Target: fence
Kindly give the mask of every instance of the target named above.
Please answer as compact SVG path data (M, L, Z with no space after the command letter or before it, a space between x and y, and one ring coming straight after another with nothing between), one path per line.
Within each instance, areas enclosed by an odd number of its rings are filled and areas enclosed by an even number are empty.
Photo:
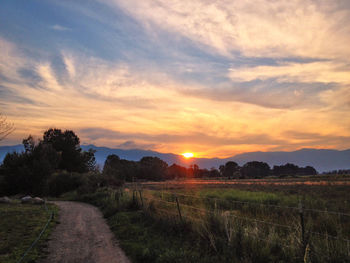
M33 242L27 249L20 259L16 262L19 263L23 262L23 261L27 255L35 246L40 239L41 237L44 233L48 226L52 220L54 216L54 215L53 211L49 211L48 207L47 209L46 200L44 203L44 207L46 211L49 215L49 217L46 223L37 237Z
M349 237L342 235L333 235L326 232L316 232L306 221L306 217L314 214L318 214L330 216L335 216L339 218L346 217L346 222L350 222L350 214L341 212L323 210L311 208L305 208L301 200L298 207L269 204L243 201L230 200L208 197L203 197L179 193L164 191L153 191L141 189L135 185L133 192L133 200L139 203L142 208L148 211L156 204L162 204L155 210L164 216L171 215L172 218L176 218L181 222L195 222L205 224L208 216L222 217L226 220L239 220L245 227L244 234L258 240L265 242L272 242L266 236L258 235L259 231L253 230L255 228L261 228L262 225L270 227L274 229L283 229L280 234L286 237L289 235L293 236L299 247L294 246L286 243L281 245L288 249L300 249L304 255L309 254L311 249L309 245L313 239L314 243L319 242L327 244L335 241L340 251L350 259L350 241ZM286 214L291 216L288 223L283 223L265 220L262 218L248 216L239 209L224 209L219 205L225 203L239 204L250 207L256 207L264 212L273 213L275 209L288 211ZM323 249L316 249L313 246L312 252L316 253L321 257L326 257L330 252L325 254ZM202 206L195 206L192 201L197 199L202 201ZM327 250L331 249L326 244ZM249 227L249 224L253 225L255 227Z

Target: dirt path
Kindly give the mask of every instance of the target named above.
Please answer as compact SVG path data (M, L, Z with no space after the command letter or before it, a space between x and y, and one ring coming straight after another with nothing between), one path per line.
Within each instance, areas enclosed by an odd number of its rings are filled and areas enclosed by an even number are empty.
M48 257L41 263L78 263L82 262L87 263L131 263L119 247L113 235L105 221L100 211L95 207L84 203L60 201L61 202L53 202L60 207L59 223L53 232L48 245Z

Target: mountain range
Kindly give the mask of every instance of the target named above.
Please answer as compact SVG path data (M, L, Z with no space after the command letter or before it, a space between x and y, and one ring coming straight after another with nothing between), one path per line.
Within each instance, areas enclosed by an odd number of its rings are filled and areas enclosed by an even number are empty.
M143 156L150 156L157 157L165 161L170 165L174 163L187 167L192 164L196 164L201 168L208 168L215 167L217 168L228 161L234 161L243 166L246 162L253 161L262 161L268 163L271 167L288 163L292 163L302 167L310 165L314 167L318 172L322 172L340 169L350 169L350 149L346 150L314 149L302 149L295 151L287 152L283 151L275 152L251 152L240 154L227 158L222 159L218 158L197 158L185 159L183 156L171 153L162 153L154 151L137 149L131 149L127 150L123 149L117 149L105 147L98 147L94 145L82 145L81 148L86 151L90 148L96 150L95 156L97 164L102 167L107 156L111 154L115 154L124 159L136 161L140 160ZM15 145L11 146L0 146L0 163L8 152L19 151L23 151L23 145Z

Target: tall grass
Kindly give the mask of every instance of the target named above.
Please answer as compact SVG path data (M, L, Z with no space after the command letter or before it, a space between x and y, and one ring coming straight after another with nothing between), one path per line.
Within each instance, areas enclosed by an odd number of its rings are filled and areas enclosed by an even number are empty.
M240 191L212 189L186 192L181 191L172 193L159 191L144 191L145 199L149 201L148 207L144 205L144 209L152 212L154 217L173 218L173 222L180 219L180 215L176 216L177 208L174 201L176 197L180 203L182 220L190 221L193 230L207 242L215 253L238 257L241 262L273 262L277 261L286 262L349 262L348 245L346 241L349 237L349 218L345 216L335 215L327 213L303 212L305 232L303 239L300 215L300 211L295 208L301 200L296 196L286 196L273 193ZM313 203L322 204L317 200L310 200L304 199L303 202L308 204Z
M301 198L296 195L286 195L277 193L253 192L240 190L206 189L173 192L154 190L144 190L137 188L126 191L107 189L101 189L92 194L79 195L75 196L75 200L87 202L99 206L107 218L113 229L121 238L122 246L136 262L322 262L350 262L348 243L342 239L349 239L350 227L349 217L323 213L304 211L305 232L303 240L300 214L298 209L280 207L297 207ZM316 204L319 210L324 200L312 200L306 197L302 200L305 205ZM139 239L137 235L142 235Z

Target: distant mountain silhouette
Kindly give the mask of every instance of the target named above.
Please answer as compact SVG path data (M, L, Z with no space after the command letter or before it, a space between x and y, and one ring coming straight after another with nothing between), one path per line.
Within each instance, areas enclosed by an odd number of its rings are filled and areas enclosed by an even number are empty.
M107 156L114 153L123 159L138 161L145 156L152 156L157 157L165 161L170 165L174 163L187 167L192 164L197 164L199 167L204 168L218 167L228 161L234 161L243 166L246 162L253 161L262 161L268 163L271 167L288 163L292 163L302 167L309 165L314 167L319 172L329 171L339 169L350 169L350 149L341 151L337 150L319 149L305 149L289 152L250 152L236 155L232 157L223 159L215 158L194 158L187 160L180 155L169 153L161 153L154 151L135 149L128 150L120 149L116 149L105 147L99 147L92 145L82 145L81 148L86 151L90 148L96 150L95 156L97 164L98 164L102 167ZM5 157L6 153L16 151L22 151L24 150L22 145L15 145L13 146L0 146L0 162Z

